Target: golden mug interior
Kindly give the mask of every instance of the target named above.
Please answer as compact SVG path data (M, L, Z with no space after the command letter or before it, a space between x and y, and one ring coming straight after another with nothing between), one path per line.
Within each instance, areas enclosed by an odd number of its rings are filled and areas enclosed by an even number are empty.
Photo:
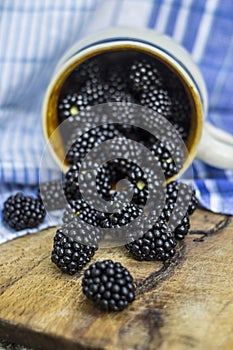
M42 119L43 117L43 126L44 134L52 154L62 170L66 172L70 166L65 159L65 153L62 138L58 130L59 123L57 109L59 96L64 83L74 69L88 59L100 54L114 51L131 50L139 51L151 56L158 60L162 61L165 65L177 75L182 83L187 93L190 102L191 110L191 125L189 134L186 142L187 154L183 167L179 173L168 180L168 182L172 181L184 172L189 166L195 157L197 151L197 147L200 141L203 124L203 109L199 93L192 82L189 77L173 59L158 50L154 50L154 48L149 46L145 47L136 42L128 43L123 45L119 41L111 44L94 47L90 50L81 54L77 54L77 57L72 57L72 60L67 61L51 83L49 87L44 101Z

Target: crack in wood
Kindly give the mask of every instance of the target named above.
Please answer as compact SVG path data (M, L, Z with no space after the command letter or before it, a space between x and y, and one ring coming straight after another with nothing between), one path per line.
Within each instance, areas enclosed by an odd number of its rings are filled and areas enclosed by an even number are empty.
M149 291L158 285L158 284L167 279L172 275L176 267L181 264L184 258L185 248L185 242L180 242L180 248L174 257L163 265L160 269L154 272L148 276L140 282L136 282L136 295L139 295ZM195 234L199 235L203 235L193 241L202 242L206 238L212 235L218 234L230 224L231 220L231 216L227 215L224 218L214 225L214 227L206 231L200 230L194 230L189 232L190 236Z
M158 284L167 279L173 274L174 270L177 266L181 264L184 256L185 248L185 244L181 241L179 249L174 257L167 262L165 262L161 268L148 276L140 282L136 282L136 295L140 295L149 291L158 285Z
M202 230L192 230L188 233L191 235L201 235L201 237L196 238L192 241L198 242L202 242L208 237L213 235L218 234L230 224L231 220L231 216L227 215L225 215L224 218L214 225L214 227L206 231Z

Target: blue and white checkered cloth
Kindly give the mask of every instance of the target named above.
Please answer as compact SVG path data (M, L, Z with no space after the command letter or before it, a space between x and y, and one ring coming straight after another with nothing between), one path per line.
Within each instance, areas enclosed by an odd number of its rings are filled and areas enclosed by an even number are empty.
M34 193L39 181L40 163L45 144L41 124L41 105L46 90L57 62L64 52L82 36L110 26L128 26L147 27L170 35L188 50L202 71L208 89L210 105L207 119L217 126L233 134L233 58L233 7L232 0L75 0L1 0L0 5L0 178L1 203L11 194L19 190L29 193ZM193 166L199 201L205 207L215 212L233 214L233 171L224 171L206 165L195 159ZM27 232L14 233L1 224L0 229L0 243ZM53 170L45 167L43 171L43 179L50 180ZM48 227L51 223L47 219L40 228Z

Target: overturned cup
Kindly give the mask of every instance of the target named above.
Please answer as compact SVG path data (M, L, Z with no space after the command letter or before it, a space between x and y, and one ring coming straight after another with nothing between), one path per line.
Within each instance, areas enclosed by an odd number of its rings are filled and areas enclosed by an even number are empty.
M188 156L178 174L186 170L192 161L196 157L211 165L222 168L233 168L232 152L233 148L233 137L204 121L207 112L208 104L207 92L204 81L200 72L187 51L167 36L146 29L126 28L110 28L85 38L78 42L62 57L57 66L48 88L44 99L42 116L43 120L43 127L46 140L50 140L50 149L55 159L64 171L68 170L69 164L65 159L65 149L62 137L58 132L54 138L52 136L60 124L58 109L59 102L66 90L75 83L79 87L80 81L73 81L74 72L86 62L96 58L101 64L115 67L118 64L122 66L136 59L141 60L148 59L155 64L162 73L165 80L175 80L173 90L178 89L182 91L187 106L185 118L179 122L179 114L176 121L184 130L184 141L188 152ZM79 109L76 105L71 114L74 115L79 113ZM162 116L164 110L157 110ZM152 89L151 94L152 101L154 93ZM141 104L140 100L132 102Z

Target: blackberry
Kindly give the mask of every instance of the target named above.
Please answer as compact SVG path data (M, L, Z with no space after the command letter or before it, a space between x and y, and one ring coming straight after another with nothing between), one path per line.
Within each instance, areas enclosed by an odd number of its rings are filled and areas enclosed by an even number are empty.
M166 222L168 222L170 218L172 215L174 208L174 203L170 202L165 202L164 206L163 206L161 214L161 218Z
M76 200L81 198L80 193L79 182L80 164L78 163L76 164L74 164L70 167L65 176L64 188L64 192L67 200L69 203L73 200Z
M77 213L77 209L75 209L74 204L72 205L68 204L65 209L62 217L62 221L64 225L66 225L72 222L75 226L80 235L79 237L79 241L87 245L92 244L90 245L97 246L98 246L100 242L103 238L103 231L98 230L96 229L98 220L95 224L92 225L96 227L95 228L94 230L88 225L85 224L85 220L82 221L79 215L81 213Z
M188 233L190 228L190 222L188 214L186 214L182 219L179 225L175 227L174 231L174 235L176 240L183 240ZM174 218L173 219L174 221Z
M85 158L86 154L92 149L101 143L107 140L113 139L115 137L120 135L120 133L118 129L117 128L116 124L112 123L113 124L105 124L98 126L95 128L89 130L80 136L72 145L68 151L66 155L66 158L69 163L72 164L76 163L80 161Z
M86 234L86 233L79 232L78 227L75 222L73 222L57 230L54 239L53 250L51 256L52 262L56 264L59 269L63 272L72 275L82 269L91 259L94 255L97 248L92 241L93 237L86 237L87 245L82 243Z
M107 100L108 102L112 101L113 102L127 102L125 103L133 102L134 100L133 96L128 91L127 85L124 77L124 73L119 69L117 69L112 72L106 77L106 80L109 85L109 88Z
M149 90L151 86L161 86L162 84L162 79L161 75L156 67L148 60L144 59L139 61L134 62L130 68L129 77L130 82L132 85L132 89L136 91L145 91Z
M107 101L107 97L109 93L109 85L106 83L98 82L91 80L87 80L85 86L82 87L80 91L81 96L87 101L88 106L93 106L99 104L106 103Z
M171 177L179 172L179 171L182 167L183 163L183 156L178 146L176 149L171 143L161 142L157 142L152 146L151 151L152 154L158 162L159 165L162 169L164 173L167 178ZM173 152L171 152L171 148L173 148Z
M144 260L155 260L164 261L174 256L175 252L176 241L172 232L168 230L168 228L163 219L159 219L155 223L150 230L142 234L142 236L136 240L127 244L126 243L126 247L130 252L134 258L141 261Z
M188 210L188 214L191 215L192 215L197 208L199 203L197 197L196 198L196 193L194 189L192 192L191 200L189 204Z
M96 178L96 189L97 191L104 200L109 201L112 199L111 191L112 189L111 172L107 169L105 168L104 171L102 166L98 171Z
M87 80L91 80L93 83L99 81L101 78L101 74L102 72L101 67L97 60L92 58L92 59L87 60L76 68L75 68L70 77L74 86L80 86L80 85L85 83Z
M176 89L176 90L171 98L171 113L169 117L168 115L168 120L175 126L180 135L184 141L187 141L191 125L190 124L191 107L187 95L184 91L180 90L182 91Z
M176 240L182 240L188 232L190 228L190 222L188 213L184 213L184 211L181 206L176 207L174 203L170 201L166 201L164 206L162 210L161 216L162 220L164 220L168 226L168 229L173 232L174 236Z
M70 209L69 214L71 218L72 215L80 221L81 220L86 223L90 225L95 227L99 226L101 213L100 211L95 209L93 206L88 203L82 198L70 202L72 203L69 205ZM68 213L66 213L66 216L68 220ZM65 215L64 218L65 220Z
M110 190L114 191L113 190L117 182L123 179L127 179L132 185L133 194L132 203L139 205L145 205L146 200L148 195L148 187L146 178L141 168L134 163L130 162L123 158L117 158L108 162L99 168L99 173L97 176L97 183L99 184L99 188L104 188L104 199L111 200L116 193L113 193L111 197Z
M91 81L93 80L88 80L84 86L80 89L78 93L74 92L69 93L60 100L58 104L58 119L60 124L65 120L71 117L77 115L81 111L87 109L88 107L100 104L107 102L107 97L109 92L109 88L108 84L104 84Z
M58 117L59 123L61 123L69 117L77 115L79 111L87 107L88 105L88 101L86 97L76 93L69 93L58 102Z
M131 203L123 205L121 209L113 213L109 213L101 220L100 221L100 226L103 228L118 228L126 225L133 221L133 220L139 216L142 211L142 209Z
M73 164L67 172L65 176L64 189L65 196L68 202L72 204L72 203L76 202L75 206L80 206L82 204L83 206L85 201L84 201L81 194L79 185L79 181L82 176L80 172L80 165L78 162L77 164ZM107 190L108 184L102 183L102 178L97 181L97 187L96 183L84 183L85 191L86 195L87 194L91 192L91 199L95 199L94 200L93 206L97 202L98 198L96 198L95 194L92 190L92 186L95 186L97 190L102 197L102 199L105 195ZM102 184L104 184L105 188L102 188ZM84 180L85 182L85 177ZM104 177L103 180L104 182Z
M159 87L152 87L147 91L142 93L140 97L140 101L139 101L141 105L146 107L155 111L164 117L168 119L170 119L169 118L171 114L171 109L172 103L169 95L167 90L164 89Z
M60 180L53 180L53 181L41 183L38 189L38 197L44 205L47 211L57 210L60 209L64 209L66 203L66 199L64 195L63 186Z
M187 208L187 213L190 215L194 214L193 213L196 209L198 205L198 201L196 197L195 190L190 186L186 184L181 182L179 183L176 181L172 181L174 182L169 183L166 188L166 200L173 203L178 203L176 204L182 207L185 205Z
M101 262L97 262L93 264L84 272L84 276L82 282L82 289L87 298L93 301L96 306L105 311L121 311L134 301L135 297L135 287L133 278L128 270L124 267L118 262L114 262L111 260L106 260Z
M73 205L67 204L65 207L62 217L62 221L65 225L74 221L78 221L78 217L77 213L76 215L77 211Z
M13 230L19 231L28 228L33 228L38 227L40 223L42 223L45 217L46 213L43 205L40 200L34 198L30 196L24 196L21 192L11 196L4 202L2 211L3 217L3 221L7 223Z

